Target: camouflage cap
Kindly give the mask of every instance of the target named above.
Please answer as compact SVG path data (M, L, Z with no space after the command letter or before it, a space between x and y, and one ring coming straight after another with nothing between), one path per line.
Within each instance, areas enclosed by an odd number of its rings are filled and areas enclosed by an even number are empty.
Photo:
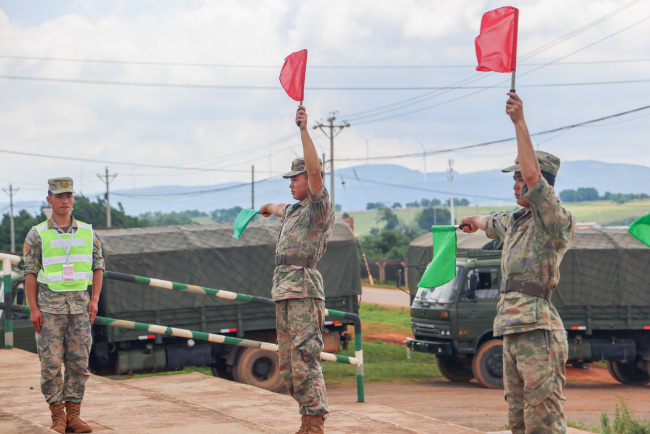
M302 173L306 172L306 167L305 163L304 158L297 158L292 161L291 170L282 176L286 179L293 177ZM322 162L319 158L319 162L322 172Z
M542 151L535 151L539 164L541 171L548 173L556 177L560 167L560 159L552 154ZM520 171L519 161L517 156L515 164L502 170L502 172L513 172Z
M54 194L59 194L68 192L75 193L73 189L73 180L68 177L64 177L60 178L48 179L48 186L49 186L48 190Z

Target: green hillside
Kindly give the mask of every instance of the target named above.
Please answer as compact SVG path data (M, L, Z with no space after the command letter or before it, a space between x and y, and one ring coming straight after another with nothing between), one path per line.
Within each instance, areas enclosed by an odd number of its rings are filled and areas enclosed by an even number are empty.
M566 203L562 204L576 217L578 223L593 222L599 223L603 226L619 225L623 224L630 219L637 218L650 213L650 199L632 201L622 204L617 204L612 201L601 201ZM368 236L373 227L381 228L381 224L376 222L377 210L366 211L348 212L350 216L354 218L354 228L355 236L359 237ZM509 212L516 208L516 204L503 206L467 206L455 207L455 212L457 223L463 216L481 214L489 214L493 212ZM415 219L422 208L403 208L393 210L405 228L419 229ZM342 213L337 213L337 217L341 217Z

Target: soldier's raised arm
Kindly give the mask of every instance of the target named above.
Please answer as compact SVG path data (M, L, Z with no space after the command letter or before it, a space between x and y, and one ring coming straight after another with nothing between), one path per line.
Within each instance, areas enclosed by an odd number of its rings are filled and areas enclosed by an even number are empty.
M300 123L300 129L303 148L303 152L306 170L308 177L308 181L309 191L313 194L319 191L323 185L323 180L321 176L321 169L318 155L313 142L309 134L307 125L308 117L304 106L300 105L296 114L296 123Z
M538 182L541 177L541 171L524 117L523 108L523 103L519 96L514 92L510 92L508 100L506 104L506 112L510 117L514 125L517 139L518 159L522 177L526 185L530 189Z

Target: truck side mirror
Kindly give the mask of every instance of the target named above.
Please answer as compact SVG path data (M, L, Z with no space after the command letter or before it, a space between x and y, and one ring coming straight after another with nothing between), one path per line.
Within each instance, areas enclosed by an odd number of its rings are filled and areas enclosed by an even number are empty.
M473 300L476 298L476 290L478 285L478 281L477 274L473 272L470 276L469 283L468 287L466 291L466 295L468 299Z
M401 289L401 283L402 273L402 269L398 269L398 270L396 273L396 280L397 288L400 289Z

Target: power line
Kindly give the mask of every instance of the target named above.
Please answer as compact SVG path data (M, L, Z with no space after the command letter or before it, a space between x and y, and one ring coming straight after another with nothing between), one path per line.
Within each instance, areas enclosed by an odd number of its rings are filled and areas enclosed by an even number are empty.
M385 156L338 159L338 161L354 161L377 160L384 160L388 159L421 157L424 155L432 155L487 146L515 140L516 136L508 138L490 141L477 144L449 148L438 150L414 153ZM645 110L650 109L650 105L642 107L582 122L530 134L531 137L543 135L571 129L588 125L638 112Z
M277 86L229 85L217 85L182 83L127 82L104 80L66 79L42 77L12 76L0 75L0 79L30 81L50 82L68 84L107 85L114 86L176 88L184 88L214 90L271 90L276 91L281 89ZM475 86L453 85L445 86L414 86L368 87L356 86L352 87L330 86L307 86L306 90L319 91L397 91L420 90L484 90L493 88L497 85ZM628 80L589 82L554 83L521 85L518 87L551 87L624 84L636 84L650 81L650 79L634 79ZM520 75L527 74L533 70ZM551 64L542 64L546 66Z
M407 185L390 183L386 182L367 179L356 177L357 181L363 181L363 182L392 187L411 190L423 191L442 194L443 195L447 195L450 193L448 191L444 191L415 186L411 184ZM476 198L481 199L486 199L508 201L513 198L494 197L471 194L456 192L455 194L459 196Z
M0 55L0 59L27 60L54 61L64 62L83 63L117 64L134 65L163 66L185 66L194 67L227 68L272 69L279 69L281 65L241 64L201 63L186 62L138 61L99 59L69 58L34 56L6 55ZM474 64L441 64L419 65L314 65L310 64L309 69L358 69L362 70L371 69L426 69L467 68L477 66ZM587 64L620 63L649 62L650 59L620 59L622 60L584 61L558 63L555 65ZM585 30L600 22L592 22L591 24L584 27L562 37L561 39L566 38L579 30ZM519 63L519 66L537 66L542 64L530 63ZM537 53L531 52L525 56L529 57ZM637 0L635 3L643 0ZM536 49L538 50L546 45Z
M62 156L42 154L0 149L0 153L19 155L33 157L67 160L98 163L116 165L168 169L182 169L196 171L219 172L243 172L248 173L248 170L209 168L200 168L165 165L156 165L140 163L129 163L122 161L114 161L94 159L83 158L67 156Z
M363 122L359 122L359 118L365 118L375 116L402 108L410 106L415 102L416 103L442 95L447 92L435 92L418 97L411 98L394 103L380 108L387 108L383 111L372 115L364 113L376 112L379 109L371 109L365 112L355 113L345 116L358 125L381 121L403 116L417 112L434 108L459 99L458 98L447 100L437 104L395 115ZM580 28L573 32L521 56L520 59L523 58L531 57L544 51L559 43L569 39L574 36L585 31L593 25L602 23L605 20L621 12L629 6L630 6L642 0L633 0L633 1L598 19L587 25ZM525 75L554 63L578 52L594 45L594 43L575 51L552 62L547 63L521 75ZM596 42L597 43L632 27L645 20L644 19L602 39ZM482 73L479 77L473 79L469 78L456 83L455 84L463 83L467 80L471 81L480 80L489 76ZM460 97L465 98L478 93L483 90L478 90ZM496 84L492 87L505 83L503 81Z
M113 193L113 195L127 197L136 197L140 198L155 197L187 196L194 195L200 195L229 190L240 188L245 186L249 186L251 185L250 181L245 183L240 183L228 186L205 190L192 191L188 192L171 193L149 194L141 194L119 193ZM255 183L259 183L268 181L274 179L278 179L281 175L266 178L259 180L255 180Z

